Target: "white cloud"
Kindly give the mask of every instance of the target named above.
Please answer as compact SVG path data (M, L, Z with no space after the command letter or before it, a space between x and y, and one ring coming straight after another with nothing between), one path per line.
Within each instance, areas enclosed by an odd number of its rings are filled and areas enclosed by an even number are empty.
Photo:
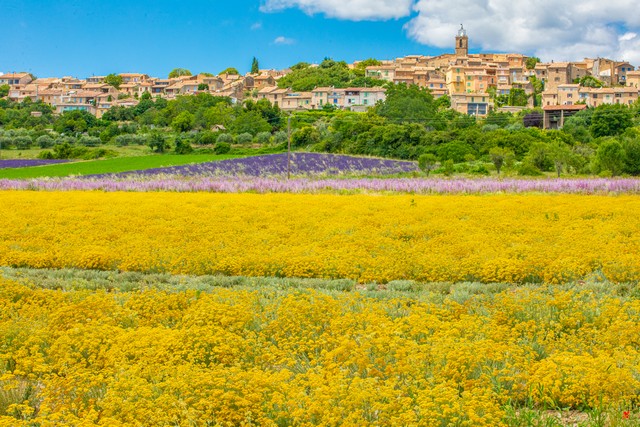
M274 44L285 45L290 45L295 43L295 40L293 39L282 36L278 36L280 37L276 37L273 42Z
M274 12L289 8L297 8L308 14L322 14L328 17L352 21L397 19L412 16L405 28L409 37L425 45L453 49L453 38L461 22L467 27L472 47L486 52L495 51L515 52L539 56L546 61L579 60L585 57L602 56L620 60L624 59L640 66L640 15L637 11L637 0L573 0L430 0L263 0L262 12Z
M453 2L449 0L416 0L414 7L415 16L404 26L409 36L423 44L453 49L453 38L461 22L468 31L471 46L484 51L496 51L519 52L538 56L547 61L577 60L587 57L605 56L614 59L624 59L640 66L640 14L636 12L636 0L609 0L603 4L601 0L529 0L525 2L510 0L460 0Z
M262 29L262 24L261 22L257 22L253 24L252 24L250 28L253 32L254 31Z
M365 20L378 20L397 19L410 15L414 0L265 0L260 9L264 12L272 12L290 8L298 8L310 15L317 14L323 14L328 17L341 19L358 21Z

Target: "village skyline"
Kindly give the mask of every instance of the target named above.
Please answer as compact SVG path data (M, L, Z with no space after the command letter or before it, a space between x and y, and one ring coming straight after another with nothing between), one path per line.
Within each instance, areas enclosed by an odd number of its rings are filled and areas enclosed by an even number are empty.
M516 53L539 57L545 62L578 61L585 57L603 57L640 64L640 24L631 12L633 4L625 0L609 1L605 13L591 0L577 4L570 2L556 5L543 0L536 0L515 7L501 0L491 2L463 1L452 2L412 0L353 0L344 2L295 0L240 0L232 4L198 0L176 4L164 0L129 3L69 0L64 2L26 0L0 4L0 15L8 17L0 32L0 72L24 71L40 76L71 76L82 78L110 73L140 71L157 76L166 76L174 67L184 67L196 72L216 73L229 66L237 68L243 74L249 71L251 58L256 55L265 69L284 69L298 62L320 63L325 57L352 62L367 58L390 59L412 55L437 56L450 51L450 39L462 22L471 36L470 53Z

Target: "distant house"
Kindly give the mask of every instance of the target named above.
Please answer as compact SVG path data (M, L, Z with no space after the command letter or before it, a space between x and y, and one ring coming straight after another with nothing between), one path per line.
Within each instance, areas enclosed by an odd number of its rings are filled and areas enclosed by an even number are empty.
M565 120L588 107L582 103L577 105L547 105L543 107L543 129L560 129L564 127Z
M455 110L463 114L480 117L484 117L492 110L493 106L490 100L490 97L488 93L456 93L451 96L451 107Z
M627 71L626 74L626 85L629 87L639 88L640 90L640 70L636 71Z
M288 111L297 110L305 110L312 109L312 100L313 94L310 92L288 92L284 94L284 95L279 106L282 110Z
M25 85L29 83L33 80L32 76L28 73L20 72L22 73L14 73L4 74L0 75L0 85L18 86Z
M596 107L605 104L614 104L631 105L637 101L639 97L639 92L638 88L632 87L617 87L594 88L582 87L579 91L579 97L580 101L590 107Z
M99 84L104 83L106 76L91 76L86 79L86 82L89 84Z
M102 92L92 91L80 91L76 92L72 91L67 94L60 96L60 100L54 105L56 113L61 114L68 111L86 111L96 116L97 108L96 106L97 102L97 98L102 95Z
M146 81L150 79L149 75L145 74L137 73L122 73L118 76L122 77L123 83L141 83Z

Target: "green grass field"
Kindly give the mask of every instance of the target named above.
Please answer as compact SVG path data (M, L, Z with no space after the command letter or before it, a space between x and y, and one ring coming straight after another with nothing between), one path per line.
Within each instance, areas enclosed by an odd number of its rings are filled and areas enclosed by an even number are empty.
M6 169L0 169L0 178L17 179L22 179L44 177L61 177L75 175L85 175L109 173L113 173L162 167L183 165L193 163L198 163L242 157L237 155L196 154L190 155L179 155L166 154L162 155L150 155L130 157L122 157L102 160L78 161L62 164L24 168Z

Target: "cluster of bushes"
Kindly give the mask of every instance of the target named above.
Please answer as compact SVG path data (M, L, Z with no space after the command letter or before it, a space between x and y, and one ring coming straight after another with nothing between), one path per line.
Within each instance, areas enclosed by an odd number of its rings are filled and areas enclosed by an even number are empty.
M0 133L1 147L25 149L32 147L50 148L66 142L72 146L95 147L101 144L112 144L118 146L147 145L157 152L191 153L195 149L226 153L232 149L245 150L257 145L275 150L285 149L290 125L292 147L296 149L416 160L426 154L433 155L442 172L485 174L493 169L498 173L503 169L525 175L548 173L611 174L640 174L637 158L640 106L605 105L580 112L567 120L562 130L540 130L542 112L492 113L482 120L453 111L447 96L435 100L427 89L401 84L387 86L387 99L364 113L327 109L286 114L264 99L235 104L228 98L202 94L180 97L170 101L144 96L136 107L114 108L98 119L83 111L66 112L58 117L42 114L49 122L48 130L25 122L20 129L14 129L13 117L43 106L32 103L13 103L2 99L0 123L6 131ZM322 75L337 70L343 78L341 65L328 61ZM301 65L297 71L300 76L311 72Z
M66 143L73 145L80 145L86 147L97 147L102 143L99 137L87 135L81 135L78 137L65 136L54 132L34 131L18 130L9 130L2 132L0 129L0 148L5 149L11 149L26 150L34 148L39 148L44 149L49 148Z

